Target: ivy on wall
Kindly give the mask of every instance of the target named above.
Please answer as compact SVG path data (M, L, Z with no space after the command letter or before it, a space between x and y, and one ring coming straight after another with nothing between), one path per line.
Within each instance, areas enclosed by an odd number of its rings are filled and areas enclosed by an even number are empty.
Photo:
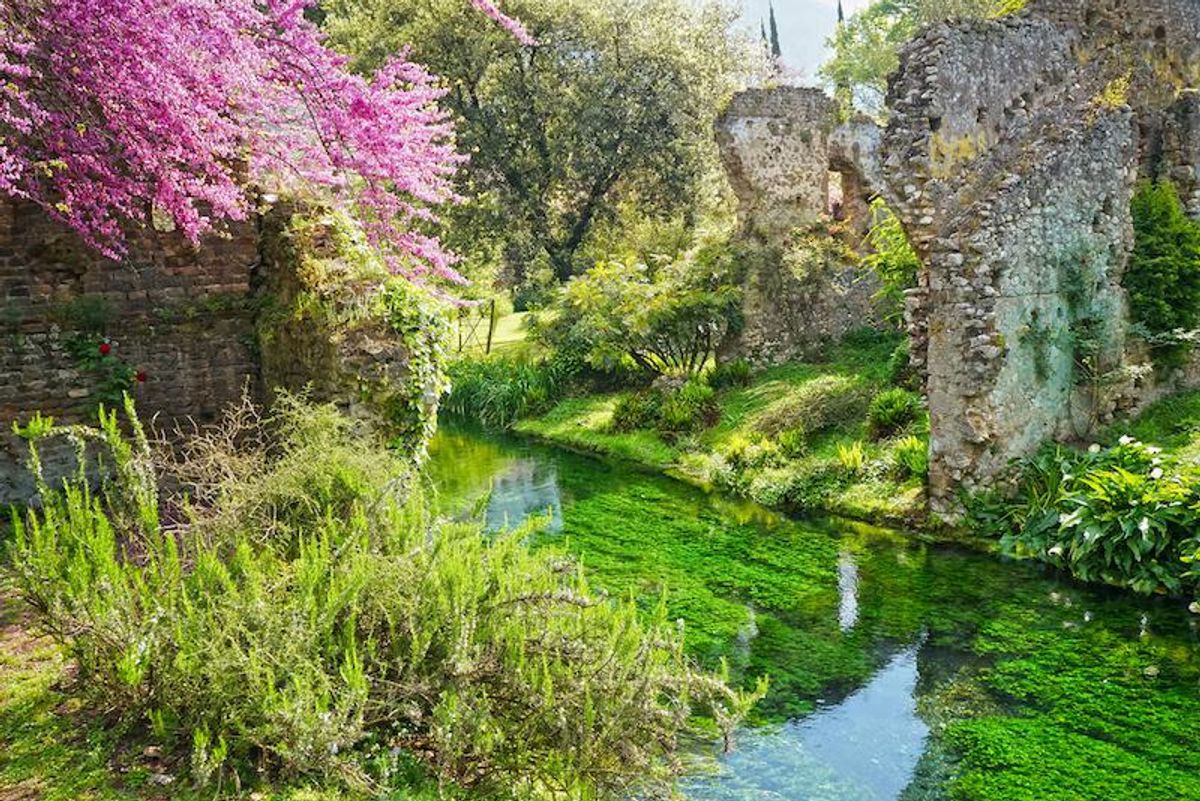
M363 409L383 423L395 447L413 460L420 460L436 427L438 402L449 385L444 371L448 336L447 306L430 292L391 274L356 224L345 215L315 208L292 214L281 213L267 224L269 277L257 325L266 381L295 391L307 390L321 399Z

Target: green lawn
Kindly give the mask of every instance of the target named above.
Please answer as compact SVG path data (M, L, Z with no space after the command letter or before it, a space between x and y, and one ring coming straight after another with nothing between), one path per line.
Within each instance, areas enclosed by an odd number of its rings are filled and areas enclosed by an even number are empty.
M572 449L629 460L697 482L716 485L769 506L799 511L823 511L871 521L909 522L921 516L924 506L923 481L899 476L894 467L894 448L899 439L911 432L923 438L927 424L923 420L894 437L874 442L868 435L864 409L872 396L889 385L889 360L897 345L893 338L881 337L874 340L843 345L831 351L829 360L821 363L792 363L757 373L748 387L725 390L718 397L722 415L714 427L671 443L655 431L615 432L610 422L621 393L587 395L565 399L545 414L517 422L515 431ZM822 405L839 410L830 423L809 437L803 453L784 456L773 452L759 464L738 465L730 475L731 454L774 448L779 423L796 414L806 415ZM865 459L861 470L844 470L838 451L857 444L862 447Z

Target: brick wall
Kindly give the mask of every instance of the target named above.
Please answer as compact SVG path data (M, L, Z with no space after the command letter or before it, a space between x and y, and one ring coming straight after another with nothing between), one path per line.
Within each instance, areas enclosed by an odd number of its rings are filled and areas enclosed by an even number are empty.
M13 423L38 410L64 421L82 421L93 415L100 376L84 368L66 347L71 338L94 331L114 340L114 353L147 377L133 390L143 417L212 419L227 403L239 397L247 381L258 391L252 285L258 260L258 235L256 223L235 224L227 237L210 237L197 249L178 234L147 230L135 232L126 261L118 264L91 251L73 233L32 205L0 199L0 503L28 496L31 484L20 468L25 450L10 432Z

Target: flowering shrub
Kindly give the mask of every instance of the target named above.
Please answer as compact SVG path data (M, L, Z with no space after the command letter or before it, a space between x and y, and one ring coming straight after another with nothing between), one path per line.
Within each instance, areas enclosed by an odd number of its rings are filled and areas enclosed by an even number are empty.
M94 334L79 333L66 340L65 347L75 360L80 369L95 376L96 383L92 397L95 406L119 404L124 394L134 388L136 384L144 383L147 377L144 371L138 370L116 354L113 340Z
M1094 444L1086 452L1053 445L1017 465L1007 493L976 497L967 503L976 524L986 532L999 537L1003 550L1015 556L1036 558L1071 572L1080 579L1130 587L1139 592L1180 592L1198 577L1186 569L1198 543L1195 533L1200 526L1200 466L1164 457L1160 449L1123 436L1117 445L1108 449Z
M0 5L0 193L36 202L107 255L118 259L125 253L125 224L174 226L194 242L225 220L245 219L251 208L248 185L317 190L338 195L362 222L375 244L385 249L393 270L413 278L429 275L456 280L451 257L420 227L434 219L431 208L452 198L449 180L458 159L451 144L452 125L434 103L442 93L426 70L400 57L387 61L370 79L347 70L346 59L325 46L320 30L303 16L311 0L23 0ZM471 0L473 4L524 37L523 29L502 15L490 0Z

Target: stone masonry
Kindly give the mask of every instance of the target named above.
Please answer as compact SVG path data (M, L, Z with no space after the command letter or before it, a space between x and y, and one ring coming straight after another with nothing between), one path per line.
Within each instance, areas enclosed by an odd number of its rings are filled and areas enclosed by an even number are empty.
M134 233L127 262L118 264L89 249L79 238L32 204L0 200L0 422L0 503L30 496L33 484L22 468L26 456L25 445L12 434L12 424L39 410L65 423L94 419L97 386L103 378L67 349L72 336L110 337L114 355L144 375L145 382L134 382L133 391L141 413L208 421L247 387L258 390L251 281L257 262L257 231L254 223L234 224L227 238L212 237L198 250L178 234L144 230Z
M1186 0L1033 0L1025 13L999 20L935 25L906 48L889 90L889 122L864 172L877 163L879 188L899 215L927 267L909 305L917 361L926 369L931 421L931 497L935 509L952 510L958 489L983 485L1015 457L1026 455L1048 438L1081 440L1116 412L1131 409L1177 387L1180 379L1155 386L1136 341L1129 337L1121 279L1133 244L1129 203L1138 177L1166 175L1178 180L1193 213L1200 212L1198 112L1194 87L1200 74L1200 4Z
M86 336L89 354L103 337L110 342L113 355L145 377L131 386L140 416L164 431L210 422L246 391L262 402L272 386L309 391L314 400L333 401L364 418L364 398L421 452L435 415L441 384L440 366L426 358L418 371L406 344L427 335L427 352L436 348L435 312L398 322L357 314L355 325L321 327L297 318L288 303L297 303L296 292L280 288L301 286L309 255L283 245L282 221L292 212L284 209L231 227L226 236L210 236L197 248L178 234L145 229L133 232L128 258L120 263L104 258L32 204L1 201L0 206L0 464L0 505L27 500L36 493L32 478L24 468L28 449L11 428L39 411L62 423L93 422L104 378L71 345ZM46 446L46 472L52 478L74 468L75 456L64 441ZM419 331L396 331L398 325L417 327ZM313 298L329 306L337 299Z
M784 87L748 90L735 96L717 124L717 138L726 173L737 197L741 264L744 269L744 329L724 349L725 356L745 356L758 363L773 363L801 357L814 357L853 328L878 324L881 318L873 299L879 287L874 275L859 268L853 253L864 227L867 200L857 172L831 139L837 126L836 107L819 89ZM845 218L838 232L831 233L830 172L842 172L843 180L838 212Z

